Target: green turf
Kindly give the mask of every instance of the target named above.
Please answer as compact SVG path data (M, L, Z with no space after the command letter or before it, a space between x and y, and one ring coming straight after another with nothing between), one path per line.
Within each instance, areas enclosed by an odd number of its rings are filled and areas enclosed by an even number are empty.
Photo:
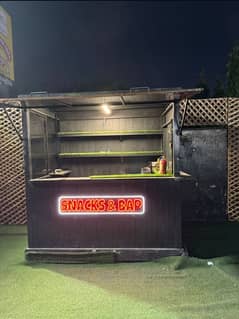
M11 225L0 225L0 235L10 235L8 234L22 235L27 234L27 226L25 225L21 225L21 226L13 224Z
M234 319L238 317L239 309L239 257L232 256L210 259L215 265L208 267L207 260L185 257L167 257L155 262L136 263L76 265L42 264L32 266L25 264L23 252L26 245L26 235L7 235L5 227L4 235L0 235L0 319L65 319L78 318L83 319L87 318L112 319L124 318L195 319ZM23 228L19 227L18 234L23 233Z

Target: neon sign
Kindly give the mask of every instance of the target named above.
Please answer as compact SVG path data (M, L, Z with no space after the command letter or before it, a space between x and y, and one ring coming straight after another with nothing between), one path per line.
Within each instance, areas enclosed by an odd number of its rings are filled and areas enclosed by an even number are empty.
M140 215L144 214L145 208L145 201L143 196L139 195L117 195L119 196L111 195L101 195L97 196L60 196L58 199L58 213L62 215Z

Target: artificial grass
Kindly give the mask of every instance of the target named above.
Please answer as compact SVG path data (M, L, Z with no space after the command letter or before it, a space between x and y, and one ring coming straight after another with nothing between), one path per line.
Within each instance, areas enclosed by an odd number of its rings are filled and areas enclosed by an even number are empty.
M115 319L121 318L200 319L222 318L233 319L238 318L239 308L238 298L239 292L239 257L235 256L210 259L212 266L208 266L208 260L186 257L167 257L154 262L110 264L70 265L49 264L27 265L24 261L24 249L26 245L26 235L7 235L4 230L4 236L0 236L0 319L7 319L50 319L54 318L63 319L84 318ZM22 233L20 225L18 233Z
M0 235L8 235L12 234L17 235L27 235L27 225L18 225L12 224L10 225L0 225Z

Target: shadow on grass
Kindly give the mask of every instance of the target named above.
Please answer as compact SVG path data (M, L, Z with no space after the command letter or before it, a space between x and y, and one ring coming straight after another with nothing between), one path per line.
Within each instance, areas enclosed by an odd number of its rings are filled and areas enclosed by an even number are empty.
M74 279L88 283L108 291L113 295L120 295L124 296L153 305L162 307L167 311L181 312L188 315L188 312L201 311L206 307L210 307L210 311L217 311L221 309L222 313L225 305L224 303L229 304L235 308L234 301L239 292L239 256L231 256L212 259L214 267L208 265L208 260L200 259L192 257L181 256L177 257L166 257L152 262L130 263L102 264L54 264L32 265L33 268L43 268ZM225 290L225 295L218 296L217 291ZM234 282L238 282L235 287ZM222 274L228 274L228 277Z
M72 290L65 296L70 299L74 296L75 287L80 287L83 282L106 290L113 296L125 296L137 301L141 301L167 311L175 313L171 318L236 318L239 311L238 299L239 291L239 256L229 256L212 259L214 266L209 266L207 259L198 259L216 257L238 253L239 224L230 223L216 225L196 224L184 226L184 238L187 242L190 254L195 257L166 257L154 262L130 263L101 264L28 264L23 260L26 237L22 236L3 236L0 242L2 265L2 278L8 277L14 288L16 279L23 283L28 281L37 283L43 295L48 292L44 290L44 284L51 276L50 271L79 281L72 286ZM62 284L71 287L72 281L61 280L61 276L54 277L50 285L58 284L60 290ZM29 268L43 270L48 271L28 271ZM97 293L101 294L102 290L96 289Z
M207 223L187 223L183 224L183 240L184 244L188 251L189 255L194 257L201 258L212 258L225 256L232 255L239 255L239 222Z
M42 268L59 273L59 274L92 284L110 292L111 294L118 295L124 295L137 300L152 304L156 304L161 303L165 305L165 300L169 299L172 294L172 290L179 291L183 281L187 275L183 270L177 270L178 261L176 257L169 257L169 259L165 258L163 262L143 262L125 263L103 264L50 264L32 265L33 268Z
M201 310L207 306L216 313L218 311L224 314L224 308L229 306L233 308L235 312L238 310L234 300L238 294L239 280L239 224L235 223L211 224L204 224L202 223L192 224L183 225L184 235L184 241L187 245L190 256L172 257L163 258L153 262L130 263L98 264L32 264L31 267L46 269L77 280L86 282L104 289L115 295L124 295L134 299L155 305L163 305L164 309L168 310L181 309L183 315L189 312L188 306L192 311ZM208 258L215 258L211 259L212 267L208 262Z

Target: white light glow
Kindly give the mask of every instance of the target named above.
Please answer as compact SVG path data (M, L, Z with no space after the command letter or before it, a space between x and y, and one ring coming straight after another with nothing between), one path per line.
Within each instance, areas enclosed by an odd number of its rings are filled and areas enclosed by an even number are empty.
M105 103L101 105L101 107L104 113L109 115L110 113L111 115L111 110L109 105Z

